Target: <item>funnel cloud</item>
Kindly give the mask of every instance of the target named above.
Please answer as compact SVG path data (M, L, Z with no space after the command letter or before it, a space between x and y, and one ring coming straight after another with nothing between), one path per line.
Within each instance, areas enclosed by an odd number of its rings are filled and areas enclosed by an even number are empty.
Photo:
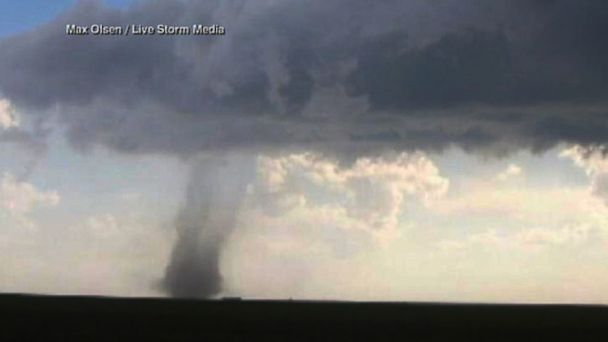
M474 155L506 156L517 151L544 152L561 144L600 145L608 143L608 43L608 3L604 0L491 0L389 0L371 4L366 0L282 1L269 0L139 1L124 9L109 8L101 1L83 0L50 22L0 40L0 94L32 122L58 124L72 148L86 154L99 145L124 155L160 155L188 161L193 167L184 202L175 220L177 238L162 284L167 293L177 297L212 297L221 291L220 253L228 235L233 231L241 200L254 171L256 155L310 151L349 161L366 156L405 151L441 152L455 146ZM199 37L65 36L65 25L224 25L227 35ZM0 141L44 144L13 126L0 135Z
M196 298L216 295L222 288L222 278L219 268L220 253L224 243L234 227L241 200L245 193L247 186L252 179L255 166L255 159L248 156L229 155L202 158L194 162L189 183L188 183L186 199L176 219L177 238L163 282L164 289L174 297Z

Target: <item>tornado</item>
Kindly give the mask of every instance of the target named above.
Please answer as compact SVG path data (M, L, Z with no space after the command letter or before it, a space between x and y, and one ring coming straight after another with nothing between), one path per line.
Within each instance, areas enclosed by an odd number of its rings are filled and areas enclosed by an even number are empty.
M219 264L222 248L230 234L234 230L241 202L246 192L247 186L253 179L255 168L255 160L254 156L236 155L208 156L193 162L190 178L187 187L185 200L175 219L175 225L177 236L162 284L168 295L178 298L212 298L222 290L222 277Z
M175 219L177 238L164 275L153 283L175 297L209 298L221 292L220 252L234 226L254 161L244 151L254 151L257 155L315 152L343 161L401 151L444 152L454 147L481 157L502 157L521 151L539 154L566 143L588 147L608 145L608 83L602 75L608 74L608 0L460 1L391 0L373 3L365 0L269 1L224 0L136 1L130 7L118 10L98 0L81 1L45 24L0 38L0 96L22 114L23 122L41 126L29 135L6 114L0 142L18 143L43 152L47 129L53 129L77 152L91 155L100 147L129 158L149 155L191 161L191 176L184 201ZM134 34L112 37L66 36L66 25L90 25L98 23L112 27L172 25L176 26L226 24L225 36L144 37Z

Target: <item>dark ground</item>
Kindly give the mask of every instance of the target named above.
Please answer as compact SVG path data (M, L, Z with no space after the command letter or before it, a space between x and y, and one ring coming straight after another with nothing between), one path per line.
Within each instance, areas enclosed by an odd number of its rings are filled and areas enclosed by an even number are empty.
M443 341L466 340L508 341L569 339L579 341L600 341L608 331L608 307L598 306L538 305L473 305L406 303L376 303L236 300L198 301L156 299L121 299L82 297L61 297L0 295L0 341L28 341L35 337L44 341L52 339L86 341L92 340L111 341L127 338L132 341L149 340L177 341L192 340L202 341L215 340L227 341L254 340L274 341L295 340L301 341L320 340L357 340L376 341L380 340Z

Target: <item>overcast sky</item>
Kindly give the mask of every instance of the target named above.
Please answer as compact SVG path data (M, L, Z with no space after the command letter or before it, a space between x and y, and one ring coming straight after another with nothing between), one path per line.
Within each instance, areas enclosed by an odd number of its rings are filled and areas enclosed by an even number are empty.
M373 300L608 303L608 162L605 145L608 141L608 44L608 5L605 1L533 0L529 1L421 0L370 2L338 0L305 2L264 0L184 1L28 1L0 4L0 292L136 296L219 297ZM65 24L146 25L223 25L227 30L224 36L66 36Z

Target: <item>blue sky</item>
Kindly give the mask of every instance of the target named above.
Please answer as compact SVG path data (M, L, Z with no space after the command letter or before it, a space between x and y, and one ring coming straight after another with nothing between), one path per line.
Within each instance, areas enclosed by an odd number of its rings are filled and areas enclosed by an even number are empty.
M429 151L395 151L382 156L361 155L353 165L341 164L311 149L308 153L259 153L255 170L243 169L243 173L257 172L256 178L247 185L242 206L235 214L235 230L222 250L220 267L227 284L221 294L256 298L310 298L370 300L550 301L608 303L608 218L608 159L602 152L561 145L542 154L521 151L501 158L472 154L454 147L441 153ZM0 291L110 295L167 295L154 287L163 276L175 238L175 215L188 201L183 194L189 186L202 193L188 178L197 174L197 155L173 154L153 147L144 154L131 153L113 145L121 135L114 136L104 124L97 128L102 140L91 139L91 150L76 150L66 141L67 131L95 126L102 107L122 104L108 94L109 83L91 90L90 100L69 117L61 106L34 111L29 107L18 107L18 95L0 93L0 134L15 127L29 131L35 119L47 114L55 131L47 138L48 150L42 155L31 156L17 144L0 144L0 258ZM129 135L141 134L142 141L155 141L157 130L166 129L171 139L162 134L158 144L179 149L206 138L206 129L184 129L179 106L150 111L144 106L133 109L127 104L115 112L128 114L116 126ZM5 1L0 6L0 39L45 23L75 4L76 0ZM16 63L4 68L0 57L0 71L19 66L15 79L23 79L25 96L67 83L52 77L74 71L69 65L39 64ZM213 59L186 49L177 51L200 63L203 71L218 69L216 73L191 73L201 80L230 84L246 68L225 71L222 64L204 64ZM229 63L244 50L233 50L218 39L208 47ZM223 24L248 23L261 7L231 15L228 10ZM342 94L335 111L358 109L370 103ZM123 7L136 0L105 0L109 5ZM42 73L29 80L22 76L32 71L54 70L52 74ZM219 186L215 195L230 192L230 176L225 176L227 188ZM192 122L216 128L214 116L206 120ZM140 80L126 83L120 74L118 80L134 91ZM164 86L151 93L142 93L143 100L167 90ZM267 67L272 74L289 66L280 64ZM151 130L139 129L155 119L160 123ZM22 177L32 160L36 161L31 173ZM25 57L35 56L49 48L50 44ZM202 218L192 226L207 228ZM265 52L272 44L263 43L258 50ZM260 7L259 2L249 2L247 6ZM94 59L85 64L97 68ZM319 107L327 106L322 95ZM151 64L162 71L165 66Z
M55 1L41 0L15 1L5 0L1 6L0 15L0 37L12 34L36 26L53 18L58 14L75 4L77 0L53 0ZM105 0L104 2L110 5L120 7L127 6L133 0Z

